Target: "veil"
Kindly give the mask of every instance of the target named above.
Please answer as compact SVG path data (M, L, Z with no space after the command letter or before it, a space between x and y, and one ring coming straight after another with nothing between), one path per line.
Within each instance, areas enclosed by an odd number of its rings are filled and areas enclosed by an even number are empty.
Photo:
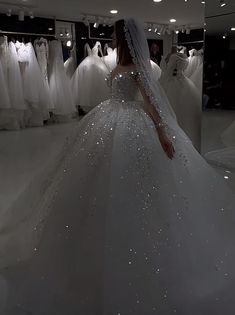
M165 93L157 80L155 80L151 66L149 49L145 33L144 28L141 23L137 20L133 18L129 18L124 20L124 29L126 38L128 45L132 58L137 70L140 74L139 78L144 89L151 102L151 104L155 107L162 119L169 129L170 126L177 125L176 118L175 114L171 106Z

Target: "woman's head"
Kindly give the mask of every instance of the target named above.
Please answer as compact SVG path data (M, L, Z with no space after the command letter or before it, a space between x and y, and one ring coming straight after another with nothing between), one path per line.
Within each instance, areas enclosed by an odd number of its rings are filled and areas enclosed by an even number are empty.
M117 59L118 64L125 66L133 63L132 59L126 38L125 33L124 26L125 28L125 22L123 19L115 22L114 26L113 43L115 47L116 49L117 47L117 55L118 61Z

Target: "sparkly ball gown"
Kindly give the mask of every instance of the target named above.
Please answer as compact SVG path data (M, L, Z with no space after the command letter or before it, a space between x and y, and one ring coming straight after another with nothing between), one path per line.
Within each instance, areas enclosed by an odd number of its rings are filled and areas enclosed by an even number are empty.
M0 289L5 300L1 304L3 315L35 314L39 315L110 314L163 315L178 314L182 315L235 314L234 300L235 218L234 211L235 199L223 180L200 156L184 133L177 125L169 126L173 139L176 153L172 161L166 156L159 141L154 124L143 108L143 100L139 100L139 91L136 82L139 73L128 71L115 75L111 83L111 98L98 105L83 118L77 127L77 135L73 144L65 150L66 155L56 166L57 170L47 190L40 198L41 206L34 206L32 211L12 211L1 218L0 260Z

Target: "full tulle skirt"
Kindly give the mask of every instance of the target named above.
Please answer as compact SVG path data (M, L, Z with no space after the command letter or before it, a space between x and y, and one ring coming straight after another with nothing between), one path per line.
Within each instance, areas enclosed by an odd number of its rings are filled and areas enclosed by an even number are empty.
M235 251L234 212L235 196L228 189L223 179L205 162L179 127L175 127L173 138L176 154L173 160L168 159L161 147L154 125L142 108L142 102L124 102L112 99L102 103L89 112L78 125L74 140L65 151L65 156L55 163L53 174L46 190L36 190L42 194L35 199L33 189L30 195L30 200L38 200L40 206L34 203L33 207L18 208L1 214L0 260L2 281L6 286L2 296L6 296L4 315L18 315L22 311L39 315L109 314L163 314L199 315L218 314L234 315L235 310L234 301ZM10 266L6 271L3 266Z

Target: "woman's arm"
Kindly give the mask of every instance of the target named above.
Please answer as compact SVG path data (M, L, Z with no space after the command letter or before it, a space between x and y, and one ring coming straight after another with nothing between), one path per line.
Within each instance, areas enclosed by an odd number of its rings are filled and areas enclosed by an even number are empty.
M150 99L148 95L146 94L145 90L139 81L137 79L137 82L138 86L143 98L144 102L144 109L148 115L149 115L153 122L156 128L156 130L158 134L159 140L163 149L167 155L170 159L173 159L175 151L174 147L167 134L165 128L166 126L162 120L162 119L154 105L152 104Z

